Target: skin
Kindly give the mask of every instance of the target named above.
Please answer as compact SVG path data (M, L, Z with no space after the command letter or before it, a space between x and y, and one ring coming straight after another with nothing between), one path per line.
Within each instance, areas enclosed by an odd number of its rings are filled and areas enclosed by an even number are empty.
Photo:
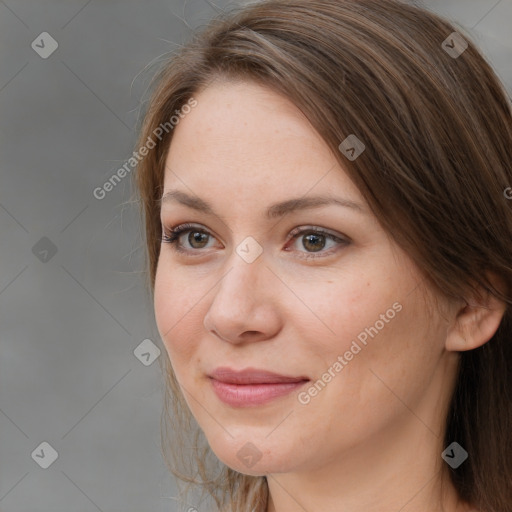
M463 303L450 302L424 286L420 271L385 232L337 160L300 111L287 99L254 83L217 81L195 96L199 104L177 124L165 166L164 193L175 188L209 202L217 214L206 214L174 201L162 205L161 218L164 231L187 221L211 233L202 244L182 233L180 241L187 253L178 253L172 244L162 243L155 284L156 323L188 405L220 461L243 474L267 476L270 494L268 512L322 511L367 512L390 510L416 512L477 510L461 502L446 476L448 467L441 457L444 424L460 351L478 347L490 339L501 321L505 306L488 297ZM218 400L207 374L219 366L260 368L290 376L307 376L313 384L343 355L364 329L374 325L397 302L403 307L307 404L299 403L297 391L261 406L231 407ZM264 213L272 203L312 195L331 195L359 203L364 211L333 205L288 212L284 217L268 220ZM289 234L295 227L322 227L350 243L338 243L327 238L308 244L307 232L293 239ZM253 263L246 262L235 250L248 235L258 241L263 252ZM249 441L261 457L250 469L236 454ZM436 296L440 311L431 305Z

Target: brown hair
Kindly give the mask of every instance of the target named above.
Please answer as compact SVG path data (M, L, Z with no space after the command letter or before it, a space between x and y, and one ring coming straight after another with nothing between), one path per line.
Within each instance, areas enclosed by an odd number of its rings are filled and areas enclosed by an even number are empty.
M238 8L218 16L167 61L158 75L140 132L139 146L143 146L172 115L217 78L253 81L289 98L305 115L331 149L358 188L383 227L408 254L439 293L463 300L482 289L508 304L497 333L480 348L460 353L459 373L446 423L445 446L456 440L470 454L467 460L449 475L462 500L489 512L509 512L512 501L512 344L511 299L512 210L503 190L512 184L512 116L510 103L502 84L477 48L462 34L469 45L461 55L449 55L444 41L456 30L449 22L423 9L394 0L269 0ZM221 464L217 475L206 463L216 461L187 407L171 367L166 357L165 449L170 444L167 429L171 419L179 421L173 435L178 436L175 464L191 462L186 470L169 467L179 479L200 485L217 504L235 511L266 511L268 492L266 477L245 476ZM163 192L164 166L173 131L169 129L138 166L136 181L145 223L148 263L148 287L153 291L162 234L158 202ZM351 162L337 148L349 134L355 134L367 146L363 154ZM183 450L192 424L197 429L190 448L195 450L195 459L190 460ZM503 285L499 290L490 276L497 276ZM173 406L172 419L168 414L168 404Z

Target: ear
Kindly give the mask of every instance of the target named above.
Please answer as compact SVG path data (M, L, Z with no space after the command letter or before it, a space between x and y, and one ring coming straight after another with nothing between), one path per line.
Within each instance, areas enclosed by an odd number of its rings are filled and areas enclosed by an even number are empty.
M455 318L453 324L448 328L445 346L447 350L454 351L465 351L480 347L490 340L497 330L500 324L506 309L506 304L485 290L481 290L479 296L473 295L468 303L466 300L463 305L457 305L455 312ZM496 280L492 278L491 282L495 285Z

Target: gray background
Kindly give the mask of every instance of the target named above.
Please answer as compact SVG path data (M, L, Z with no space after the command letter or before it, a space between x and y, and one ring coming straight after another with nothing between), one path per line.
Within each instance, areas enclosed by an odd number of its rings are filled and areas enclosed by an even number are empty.
M93 196L93 188L100 186L131 156L142 99L155 67L146 67L185 41L191 30L207 22L217 9L229 8L229 2L217 0L215 6L203 0L153 0L146 2L131 0L0 0L0 236L0 512L174 511L199 504L179 505L174 481L165 466L160 449L160 419L163 396L159 360L146 366L133 352L147 338L165 354L154 323L152 307L144 288L142 227L136 205L131 203L131 177L127 177L100 201ZM510 91L512 87L512 0L423 1L424 5L450 18L479 44ZM46 31L59 43L56 51L44 60L30 45ZM59 456L46 470L38 464L52 455L42 442L48 442ZM145 359L157 357L151 350Z

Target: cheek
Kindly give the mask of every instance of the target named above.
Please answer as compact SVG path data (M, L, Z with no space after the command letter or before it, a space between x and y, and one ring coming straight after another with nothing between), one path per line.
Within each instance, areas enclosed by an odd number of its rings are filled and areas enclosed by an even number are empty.
M408 295L382 296L384 300L369 302L366 308L355 308L351 316L354 321L340 338L338 346L331 352L329 365L331 369L340 354L343 361L333 370L338 370L326 395L333 403L342 404L345 410L357 410L362 427L367 421L378 423L404 412L404 404L418 404L421 396L428 387L437 366L443 343L442 330L437 322L430 322L425 312L420 299L415 293ZM361 309L365 309L365 315L360 315ZM342 327L340 319L338 328Z
M405 405L416 406L428 385L437 362L434 339L429 338L429 331L436 337L410 295L406 301L400 302L402 309L398 305L389 316L388 323L378 323L380 314L385 314L395 301L388 299L366 303L365 307L358 307L356 303L342 311L332 326L337 335L316 343L313 353L307 360L314 361L315 379L300 397L300 409L305 430L313 443L317 430L317 418L322 417L325 425L329 426L330 434L340 443L355 444L361 435L369 435L400 418L411 414ZM358 336L364 334L365 343L360 342Z
M379 320L379 315L391 309L389 316L396 314L392 307L396 299L393 289L383 277L352 270L348 273L336 268L336 271L313 282L309 280L295 280L292 284L294 292L286 302L286 313L288 320L292 319L304 339L307 338L306 350L320 356L325 363L350 349L352 343L359 335L363 342L368 335L365 330ZM294 297L300 297L300 301Z
M192 287L187 279L183 279L178 272L165 271L163 266L159 266L155 280L154 304L155 318L159 333L175 369L179 373L181 366L192 358L197 349L203 325L200 315L202 306L201 299L205 299L205 292L196 286Z
M398 267L395 274L389 269L372 265L367 272L344 274L340 272L318 283L317 288L296 282L297 295L311 298L308 304L312 311L308 311L305 306L295 312L294 317L304 344L303 349L312 365L316 378L329 382L328 387L334 389L348 385L355 392L360 391L359 399L363 398L365 388L375 390L375 384L379 385L377 375L381 375L393 389L405 381L415 379L415 374L428 373L440 346L439 334L434 325L430 325L419 292L414 290L417 280L408 278Z

